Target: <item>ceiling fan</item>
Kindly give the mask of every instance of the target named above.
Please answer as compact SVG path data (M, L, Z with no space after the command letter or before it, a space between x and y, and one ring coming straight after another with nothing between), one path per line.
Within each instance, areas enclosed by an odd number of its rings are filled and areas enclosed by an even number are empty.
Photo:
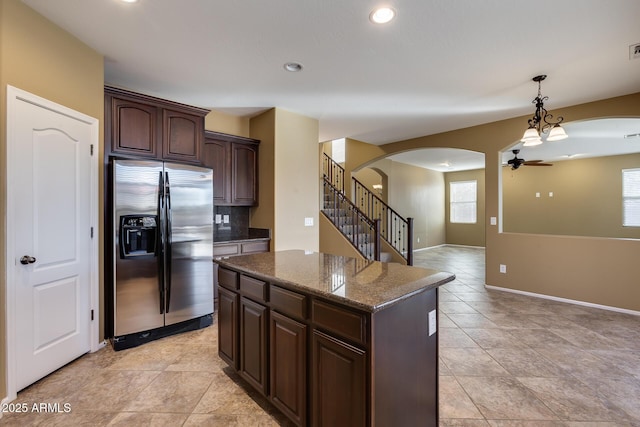
M510 166L512 170L517 170L521 165L534 166L552 166L552 163L545 163L541 160L533 160L527 161L524 159L516 157L520 151L519 149L515 149L511 151L514 155L513 159L508 160L507 165Z

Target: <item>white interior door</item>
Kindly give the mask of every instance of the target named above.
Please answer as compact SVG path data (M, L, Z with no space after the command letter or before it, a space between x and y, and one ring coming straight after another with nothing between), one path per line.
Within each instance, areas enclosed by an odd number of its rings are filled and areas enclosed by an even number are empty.
M20 390L90 350L91 324L92 236L91 161L94 130L82 115L52 103L44 105L19 97L14 98L8 120L9 203L8 210L12 227L8 229L8 264L12 281L14 302L13 333L16 392Z

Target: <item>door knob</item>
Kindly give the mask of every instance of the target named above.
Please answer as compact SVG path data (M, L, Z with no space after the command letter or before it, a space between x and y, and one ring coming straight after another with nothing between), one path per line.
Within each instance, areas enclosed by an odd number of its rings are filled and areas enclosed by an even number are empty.
M31 256L25 255L20 258L20 263L24 265L36 263L36 258Z

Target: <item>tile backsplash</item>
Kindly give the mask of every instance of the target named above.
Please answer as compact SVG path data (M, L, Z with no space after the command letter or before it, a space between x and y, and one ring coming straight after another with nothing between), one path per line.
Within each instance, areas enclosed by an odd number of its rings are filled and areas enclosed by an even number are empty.
M214 240L225 240L232 236L243 236L248 234L249 227L250 207L222 206L214 206ZM221 223L217 223L219 219ZM224 223L226 219L228 222Z

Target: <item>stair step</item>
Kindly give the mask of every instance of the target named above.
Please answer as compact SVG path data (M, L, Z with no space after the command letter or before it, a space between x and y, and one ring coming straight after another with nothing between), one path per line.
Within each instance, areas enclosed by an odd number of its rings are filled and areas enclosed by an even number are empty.
M347 216L347 210L338 208L339 209L333 208L326 208L322 210L325 214L332 218L336 217Z
M361 224L353 225L355 224L344 224L340 226L340 229L346 234L353 234L354 232L361 233L364 231L364 226Z

